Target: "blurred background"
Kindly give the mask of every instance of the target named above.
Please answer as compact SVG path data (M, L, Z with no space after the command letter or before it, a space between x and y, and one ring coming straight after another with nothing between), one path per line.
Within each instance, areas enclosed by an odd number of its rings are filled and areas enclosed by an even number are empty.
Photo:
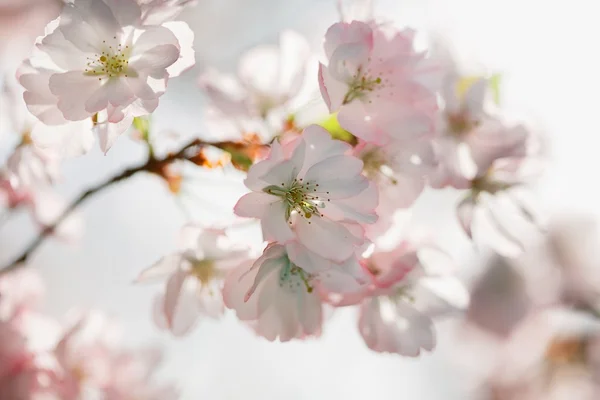
M158 287L132 285L139 272L158 258L174 250L178 230L186 219L164 183L154 177L140 175L91 199L80 210L86 229L78 243L66 244L50 239L36 253L30 265L41 272L49 290L46 311L60 319L72 306L102 309L121 322L128 344L159 343L165 350L167 358L160 379L176 381L182 389L182 400L211 399L363 399L441 399L494 398L474 395L475 384L461 357L466 352L478 352L464 345L467 334L459 320L438 323L438 348L431 354L422 354L417 360L374 353L366 348L356 328L356 316L353 310L342 310L333 315L321 339L281 344L258 338L230 314L220 321L205 320L188 336L179 340L157 330L152 322L150 306ZM423 31L450 44L463 65L477 72L498 73L502 75L501 100L503 108L532 122L548 139L550 158L548 169L536 188L541 210L553 221L570 221L575 214L575 228L565 234L566 240L598 218L600 199L598 183L600 132L597 125L600 66L598 4L593 0L547 1L535 0L377 0L374 14ZM339 19L334 0L201 0L181 17L194 29L197 66L172 82L154 117L156 129L190 135L208 133L202 117L206 101L196 84L199 72L209 66L235 73L238 57L246 50L261 43L277 43L279 31L291 28L305 35L318 54L326 28ZM460 233L453 211L459 196L453 189L424 194L415 207L415 216L458 261L464 281L472 285L488 266L503 262L483 250L477 249ZM67 199L144 158L144 148L124 138L105 157L97 148L87 157L67 161L59 190ZM239 174L209 175L197 212L208 220L229 206L221 201L222 190L242 190ZM0 259L4 262L18 254L35 232L26 215L17 215L0 230ZM11 38L12 17L2 19L1 35Z

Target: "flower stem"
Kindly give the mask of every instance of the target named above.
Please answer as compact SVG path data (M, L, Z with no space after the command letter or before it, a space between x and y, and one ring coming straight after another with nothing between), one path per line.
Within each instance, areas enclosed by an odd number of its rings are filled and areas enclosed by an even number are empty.
M107 180L89 189L82 193L71 203L66 208L58 218L52 223L46 226L16 259L0 269L0 275L22 267L40 245L55 231L57 227L69 217L81 204L89 198L102 191L141 172L158 173L163 170L163 167L178 160L188 160L194 158L203 146L211 146L219 148L223 147L223 143L209 143L196 139L181 147L176 153L172 153L162 158L156 158L152 155L148 157L147 161L143 164L127 169Z

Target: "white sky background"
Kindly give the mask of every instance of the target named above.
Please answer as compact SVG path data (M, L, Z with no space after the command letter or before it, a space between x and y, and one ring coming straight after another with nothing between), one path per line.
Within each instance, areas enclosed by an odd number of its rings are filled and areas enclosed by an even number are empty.
M256 337L230 315L220 322L203 321L188 338L176 340L154 328L150 315L150 303L159 287L135 287L130 284L140 270L171 250L183 217L160 181L148 176L139 176L90 200L82 210L87 233L74 248L51 241L40 249L31 263L41 271L49 286L48 311L59 317L73 305L103 309L121 321L129 344L158 343L165 348L168 360L161 376L179 381L185 400L210 399L367 399L465 399L456 380L461 376L447 358L453 347L448 331L441 331L438 350L417 360L372 354L361 341L352 311L342 312L329 321L323 339L274 345ZM419 28L434 29L452 43L465 64L503 74L502 99L504 107L529 118L550 137L552 162L540 188L541 205L550 212L581 211L597 213L600 196L598 185L600 130L597 123L600 87L599 4L596 0L379 0L376 14ZM200 67L210 65L233 72L240 52L264 41L274 43L280 30L291 27L306 35L318 52L324 31L336 18L334 0L201 0L199 6L184 15L195 31L198 67L181 78L172 80L155 118L160 127L190 134L203 132L201 115L204 99L194 83ZM88 157L68 162L62 192L69 197L143 158L143 150L123 137L105 157L96 152ZM429 195L419 204L418 214L442 242L460 260L470 260L472 253L453 219L454 192ZM0 233L0 244L8 243L8 249L20 249L31 232L21 218L12 223L13 231ZM207 198L219 201L219 189L214 185L207 189ZM208 218L214 211L207 205L202 207Z

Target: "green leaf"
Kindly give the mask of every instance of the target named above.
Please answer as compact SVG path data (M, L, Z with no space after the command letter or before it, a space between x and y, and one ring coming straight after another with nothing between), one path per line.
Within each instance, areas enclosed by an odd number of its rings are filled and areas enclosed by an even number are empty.
M142 138L147 142L149 141L150 129L150 122L149 118L145 117L135 117L133 121L133 125L136 130L140 132Z
M493 98L496 105L500 105L500 95L501 75L499 74L495 74L489 78L489 85L492 92Z

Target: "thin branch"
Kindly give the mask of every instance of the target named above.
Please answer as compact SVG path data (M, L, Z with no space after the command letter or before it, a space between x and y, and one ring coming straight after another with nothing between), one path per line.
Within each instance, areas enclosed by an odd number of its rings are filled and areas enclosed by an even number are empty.
M127 179L141 172L160 173L164 167L178 160L190 160L197 156L201 148L205 146L223 147L223 143L207 143L197 139L188 143L175 153L170 154L163 158L158 159L154 157L149 157L145 163L128 169L100 184L91 188L84 192L70 204L54 222L46 226L21 254L19 257L4 267L0 269L0 275L16 269L24 265L34 252L45 240L50 235L54 232L59 225L63 222L87 199L111 186Z

